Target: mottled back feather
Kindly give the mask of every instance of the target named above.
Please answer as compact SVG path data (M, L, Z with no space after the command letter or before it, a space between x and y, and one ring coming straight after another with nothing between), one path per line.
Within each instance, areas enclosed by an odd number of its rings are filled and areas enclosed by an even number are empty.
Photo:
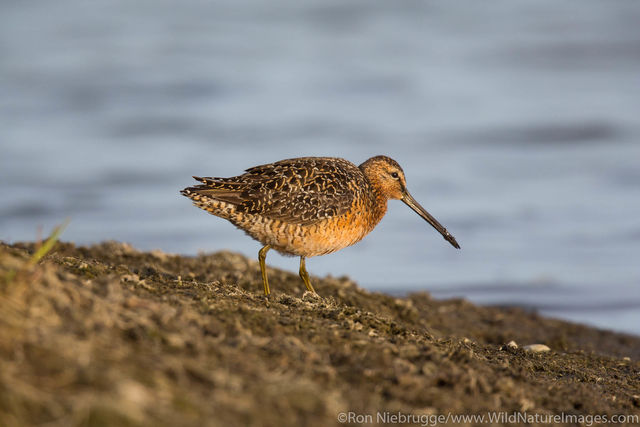
M208 177L193 177L204 184L187 188L188 192L197 194L235 205L238 212L259 215L293 224L305 225L345 214L352 208L354 202L365 194L371 194L370 184L357 166L346 160L338 158L316 157L307 157L284 160L247 169L245 174L230 178Z

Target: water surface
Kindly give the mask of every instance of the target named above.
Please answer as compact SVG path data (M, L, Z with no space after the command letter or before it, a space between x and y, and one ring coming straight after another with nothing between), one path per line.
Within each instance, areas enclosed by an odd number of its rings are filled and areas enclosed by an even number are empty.
M404 204L393 201L383 222L362 243L332 255L307 260L312 275L349 275L363 287L394 292L428 290L441 297L461 296L485 304L516 304L539 309L546 314L640 334L640 78L640 3L584 1L409 2L333 1L222 2L218 1L103 1L5 2L0 7L0 198L0 239L11 241L30 239L71 217L64 239L86 244L111 239L127 241L140 248L188 254L229 248L255 258L259 245L225 222L192 207L177 191L192 183L190 175L235 175L250 166L295 156L324 155L344 157L358 164L373 155L387 154L403 165L412 195L455 235L463 249L457 252ZM297 260L269 253L269 264L297 271Z

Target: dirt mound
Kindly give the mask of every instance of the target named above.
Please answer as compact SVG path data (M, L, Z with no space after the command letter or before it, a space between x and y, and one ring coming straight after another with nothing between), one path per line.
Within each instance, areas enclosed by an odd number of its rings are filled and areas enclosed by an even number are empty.
M426 292L401 298L364 291L346 278L315 278L313 283L321 297L305 292L298 275L269 268L273 294L269 300L264 299L257 262L228 251L186 258L160 252L140 252L125 244L110 242L86 248L59 242L45 260L34 266L29 261L35 244L0 245L0 423L7 426L32 424L65 425L253 425L257 426L375 424L433 425L436 417L470 414L499 417L492 424L507 424L527 419L532 424L543 424L550 415L564 416L563 423L590 422L588 416L640 415L640 338L542 317L519 309L479 307L462 300L433 300ZM524 350L526 344L545 344L551 351ZM479 424L481 420L459 420L460 425Z

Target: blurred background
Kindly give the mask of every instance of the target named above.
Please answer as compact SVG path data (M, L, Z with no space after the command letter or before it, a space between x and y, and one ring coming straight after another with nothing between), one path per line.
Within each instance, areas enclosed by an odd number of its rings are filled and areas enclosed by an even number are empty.
M403 166L413 196L455 235L463 248L458 252L404 204L392 200L383 222L361 243L334 254L308 260L307 267L315 275L349 276L363 287L397 294L423 289L438 297L461 296L483 304L514 304L534 308L549 315L640 335L640 3L635 1L379 1L363 0L189 1L61 0L55 2L14 0L0 3L0 240L32 240L71 217L62 239L87 244L111 239L129 242L137 248L188 254L229 249L256 259L259 245L229 224L196 208L177 191L193 183L191 176L234 176L251 166L297 156L340 156L359 164L373 155L388 154ZM297 272L298 260L269 253L268 264Z

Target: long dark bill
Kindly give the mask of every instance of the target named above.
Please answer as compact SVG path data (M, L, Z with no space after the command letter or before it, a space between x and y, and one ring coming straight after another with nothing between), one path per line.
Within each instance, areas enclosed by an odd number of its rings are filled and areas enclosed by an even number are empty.
M419 215L424 219L440 233L444 238L447 241L453 246L458 249L460 249L460 247L453 235L450 234L444 226L443 226L430 214L407 192L405 192L403 197L401 200Z

